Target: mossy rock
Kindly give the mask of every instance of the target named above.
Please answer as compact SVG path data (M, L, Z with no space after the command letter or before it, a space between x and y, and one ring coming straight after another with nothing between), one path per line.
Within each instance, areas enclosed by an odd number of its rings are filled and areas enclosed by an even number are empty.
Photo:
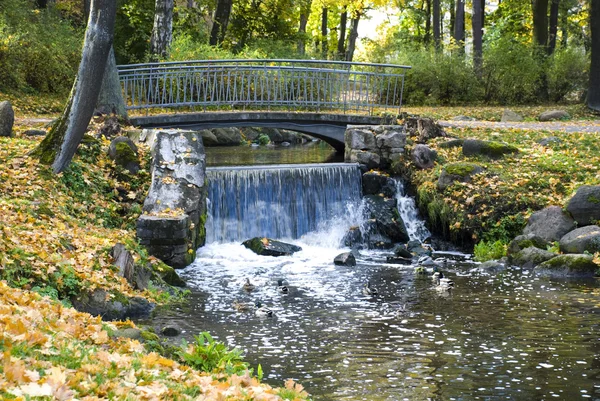
M443 170L438 180L437 189L442 191L457 181L462 182L470 182L473 175L480 173L484 171L483 167L473 163L461 162L446 165Z
M493 141L486 141L475 139L466 139L462 146L462 151L465 156L476 156L481 155L493 158L499 158L507 154L515 154L519 152L518 148L501 142Z
M520 235L514 238L509 245L507 251L508 256L516 254L522 250L530 247L534 247L539 249L546 250L549 244L549 243L540 237L534 234L528 234L524 235Z
M131 174L137 174L140 168L137 146L127 137L122 136L114 139L109 146L108 153L109 157L117 164L128 170Z
M294 253L302 250L302 248L298 246L271 239L256 237L245 241L241 244L258 255L267 256L288 256Z
M567 254L563 255L559 255L537 266L534 271L541 276L559 278L590 278L595 276L598 268L600 267L593 261L593 257L591 255L581 254Z
M550 260L557 255L548 251L534 246L530 246L521 250L517 253L511 258L511 262L515 265L529 268L533 267Z
M163 263L154 266L154 270L155 274L159 276L159 278L167 284L177 287L186 287L186 282L180 278L175 269Z

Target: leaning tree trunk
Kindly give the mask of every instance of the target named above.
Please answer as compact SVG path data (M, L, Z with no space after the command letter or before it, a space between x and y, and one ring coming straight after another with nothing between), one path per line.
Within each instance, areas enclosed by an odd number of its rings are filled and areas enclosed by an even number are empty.
M592 109L600 112L600 0L591 0L590 17L591 43L591 53L590 76L587 100L587 105Z
M217 5L215 12L214 20L209 41L209 44L213 46L219 45L223 42L226 33L233 2L233 0L218 0Z
M167 56L172 39L173 10L174 4L174 0L156 0L155 5L155 12L153 29L152 31L150 45L150 53L154 59Z
M346 54L346 61L352 61L355 49L358 36L358 27L361 15L360 12L356 12L356 15L351 20L350 32L348 40L348 44Z
M127 119L127 113L124 100L122 94L122 90L120 82L113 48L111 47L107 60L101 88L96 107L95 113L110 114L114 114L126 119Z
M476 73L478 77L481 77L482 65L482 47L483 33L482 29L483 27L481 7L482 9L482 0L472 0L472 5L473 13L472 18L473 52L473 58L474 68Z
M340 16L339 37L337 47L337 59L343 60L345 57L346 48L345 45L346 38L347 22L347 9L344 5L343 11Z
M54 172L58 173L67 168L78 146L86 131L96 106L107 60L112 45L116 10L116 0L93 0L88 21L79 69L68 101L63 114L53 126L48 134L32 154L38 157L43 164L51 164Z

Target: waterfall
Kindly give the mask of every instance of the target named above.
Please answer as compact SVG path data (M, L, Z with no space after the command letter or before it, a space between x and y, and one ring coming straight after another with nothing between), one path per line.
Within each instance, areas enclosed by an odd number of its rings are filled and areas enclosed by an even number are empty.
M319 230L327 230L333 221L343 222L346 229L355 222L351 221L350 215L352 210L357 210L361 200L361 172L356 164L336 163L332 164L277 165L269 166L219 167L207 168L208 196L207 242L226 242L241 241L256 236L280 239L297 239L305 234Z
M422 242L427 238L431 236L431 234L425 225L425 221L420 216L413 197L406 195L405 187L402 180L396 179L396 195L398 212L405 224L409 236L411 240L415 239Z

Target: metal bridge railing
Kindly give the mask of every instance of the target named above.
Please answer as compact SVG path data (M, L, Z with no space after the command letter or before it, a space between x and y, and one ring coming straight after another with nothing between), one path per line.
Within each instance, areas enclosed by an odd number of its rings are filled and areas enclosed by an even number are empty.
M401 106L405 71L411 67L389 64L360 63L337 61L267 59L263 60L206 60L126 65L118 66L120 80L128 110L141 109L187 107L201 107L203 111L227 108L244 110L249 109L285 109L295 111L323 111L332 110L345 113L373 114L374 110L381 111L398 112Z

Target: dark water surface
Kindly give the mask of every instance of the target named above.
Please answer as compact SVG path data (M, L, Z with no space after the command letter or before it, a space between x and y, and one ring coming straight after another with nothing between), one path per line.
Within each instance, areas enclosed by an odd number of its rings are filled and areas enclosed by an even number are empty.
M429 278L416 278L412 267L386 264L382 252L364 253L355 268L335 266L330 262L339 250L320 246L318 240L309 245L298 241L305 249L294 256L279 258L258 256L236 244L212 244L201 250L197 262L182 273L193 291L189 306L161 313L155 321L158 325L174 322L184 329L186 338L205 330L231 345L241 348L252 365L262 364L266 382L280 385L285 378L294 378L304 385L316 400L450 400L501 399L514 400L565 399L600 399L600 332L599 287L597 282L548 281L519 270L511 270L498 278L471 273L472 264L451 262L446 269L457 284L451 295L437 293ZM260 318L251 313L238 314L231 305L235 299L249 303L259 299L274 310L276 318ZM368 279L381 293L375 298L362 295L361 288ZM246 276L259 287L256 292L247 295L241 288ZM291 287L288 295L279 294L276 283L278 278L285 278Z
M247 165L286 164L320 163L339 162L343 161L344 155L335 151L331 146L321 140L300 145L286 146L260 146L256 147L248 146L222 147L209 147L205 148L207 166L228 166Z

